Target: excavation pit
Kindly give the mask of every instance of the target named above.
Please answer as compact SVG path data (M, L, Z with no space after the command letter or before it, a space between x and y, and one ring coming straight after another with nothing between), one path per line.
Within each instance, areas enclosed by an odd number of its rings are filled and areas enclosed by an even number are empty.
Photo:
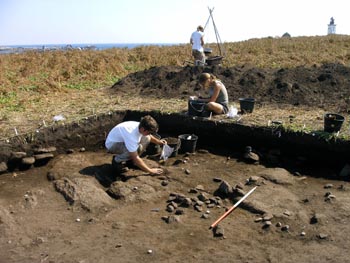
M127 262L151 261L156 262L172 261L225 262L229 259L235 262L316 262L332 261L346 263L350 232L347 226L350 213L348 177L340 175L349 160L349 142L333 134L327 134L317 131L293 131L286 128L287 123L298 124L302 116L294 110L285 115L287 119L265 117L263 125L249 125L248 118L256 118L264 105L255 105L253 113L244 115L243 119L189 117L184 113L162 113L158 111L115 111L82 119L69 125L61 123L23 135L13 137L1 142L1 162L7 164L10 159L25 160L29 167L17 167L16 162L0 175L0 258L6 262L83 262L114 262L116 257ZM103 144L108 131L116 124L125 120L138 120L146 114L152 115L160 125L159 133L163 137L176 137L181 134L196 134L198 138L195 153L182 153L162 163L157 155L144 156L144 160L150 165L164 168L164 175L150 176L132 167L123 178L117 177L111 166L112 155L107 153ZM141 73L129 76L113 88L125 91L125 85L130 85L136 93L153 93L161 87L177 87L166 91L171 95L182 93L186 102L195 78L179 86L175 78L177 73L184 76L201 69L186 68L179 72L171 68L166 72L153 68L143 74L150 74L154 80L133 82ZM271 79L264 70L239 68L231 69L212 68L227 86L233 89L228 91L235 98L255 95L260 104L268 95L253 90L255 86L262 90L271 86L263 82ZM299 83L291 85L283 78L296 75L286 69L275 72L275 82L279 93L269 97L274 100L303 103L310 102L320 105L320 101L311 100L301 93L307 86ZM221 235L214 235L209 226L246 193L256 186L256 190L230 215L220 223ZM331 89L333 95L339 98L336 87L324 84L330 79L320 73L314 74L320 80L311 83L316 87L323 85L321 90ZM33 155L53 153L54 157L39 165ZM329 71L340 67L339 74L346 70L339 66L325 66L322 70ZM258 155L258 161L252 157L247 159L246 149ZM346 133L349 124L345 122L340 133ZM301 75L308 71L304 69L296 69ZM229 85L229 79L236 81L235 85ZM234 93L239 91L238 87L242 87L242 94ZM293 123L288 117L293 114ZM317 92L306 93L314 96ZM335 73L333 79L339 79Z

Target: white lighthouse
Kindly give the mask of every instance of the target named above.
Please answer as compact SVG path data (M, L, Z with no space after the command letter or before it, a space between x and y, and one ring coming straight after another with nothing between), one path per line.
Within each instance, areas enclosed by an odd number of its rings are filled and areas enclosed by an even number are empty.
M336 26L334 22L334 18L332 17L331 16L330 23L328 25L328 35L332 34L336 34Z

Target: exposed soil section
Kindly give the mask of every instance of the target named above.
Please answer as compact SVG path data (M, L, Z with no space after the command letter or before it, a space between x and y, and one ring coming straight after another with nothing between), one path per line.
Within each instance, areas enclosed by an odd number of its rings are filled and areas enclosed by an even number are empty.
M184 133L199 135L195 153L185 153L181 151L164 162L159 159L159 148L149 148L144 159L150 166L161 166L165 171L161 176L150 176L131 166L123 176L118 176L111 166L112 155L106 152L103 145L106 134L114 125L126 119L138 120L143 113L120 111L97 116L69 125L55 126L1 143L0 162L9 166L0 174L0 262L138 262L349 262L347 250L350 244L350 212L348 152L348 142L328 142L310 134L289 134L278 126L268 128L247 126L218 118L209 119L193 119L181 114L164 114L154 111L148 112L156 118L160 125L159 135L176 144L177 136ZM112 87L113 95L141 97L145 101L155 98L184 99L197 92L196 79L202 71L213 72L226 84L232 102L241 97L254 97L260 105L271 105L275 107L300 106L306 109L322 108L346 115L348 111L350 69L341 65L330 64L321 67L271 70L244 67L227 69L221 68L167 67L155 68L129 75ZM256 186L256 190L214 229L209 230L209 226L244 195ZM327 157L321 158L327 153L340 162L328 166ZM252 146L252 152L246 151L248 145Z
M141 72L131 74L113 86L117 93L124 92L140 96L151 97L177 98L178 97L187 99L189 96L203 91L198 90L197 81L199 74L203 72L210 72L217 76L226 86L231 101L237 101L239 97L247 98L251 97L261 104L286 104L321 108L338 112L349 112L350 108L350 92L349 88L350 80L350 68L339 64L326 64L319 67L315 66L311 68L304 67L300 67L289 69L261 69L247 66L228 68L223 68L219 66L207 67L157 67Z

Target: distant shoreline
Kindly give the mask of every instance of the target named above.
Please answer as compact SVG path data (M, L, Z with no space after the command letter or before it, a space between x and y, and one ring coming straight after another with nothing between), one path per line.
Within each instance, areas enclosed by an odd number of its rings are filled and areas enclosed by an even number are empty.
M125 48L130 49L143 46L168 46L181 45L181 43L107 43L105 44L53 44L21 45L16 45L0 46L0 54L19 53L32 50L37 51L61 50L70 50L74 49L83 50L101 50L115 48Z

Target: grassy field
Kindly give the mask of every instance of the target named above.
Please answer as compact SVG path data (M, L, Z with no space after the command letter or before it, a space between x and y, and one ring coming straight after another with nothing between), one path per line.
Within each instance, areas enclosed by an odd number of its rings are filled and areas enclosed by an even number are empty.
M6 54L0 55L0 117L2 134L7 136L8 131L13 129L12 125L21 126L27 126L34 121L44 120L48 116L53 114L64 113L75 118L113 109L117 106L121 109L132 107L133 103L131 99L127 102L118 98L111 98L108 94L99 92L102 88L110 86L128 74L155 66L172 65L184 65L185 61L191 61L191 45L179 45L177 46L150 46L131 49L111 49L99 51L89 50L82 51L78 50L36 52L32 51L18 54ZM266 68L276 68L317 65L328 62L350 65L350 36L338 35L329 35L331 36L313 37L252 39L247 41L228 43L224 43L225 58L223 62L223 67L229 67L249 64L255 67ZM210 44L214 55L219 54L216 44ZM165 108L167 102L163 102Z

